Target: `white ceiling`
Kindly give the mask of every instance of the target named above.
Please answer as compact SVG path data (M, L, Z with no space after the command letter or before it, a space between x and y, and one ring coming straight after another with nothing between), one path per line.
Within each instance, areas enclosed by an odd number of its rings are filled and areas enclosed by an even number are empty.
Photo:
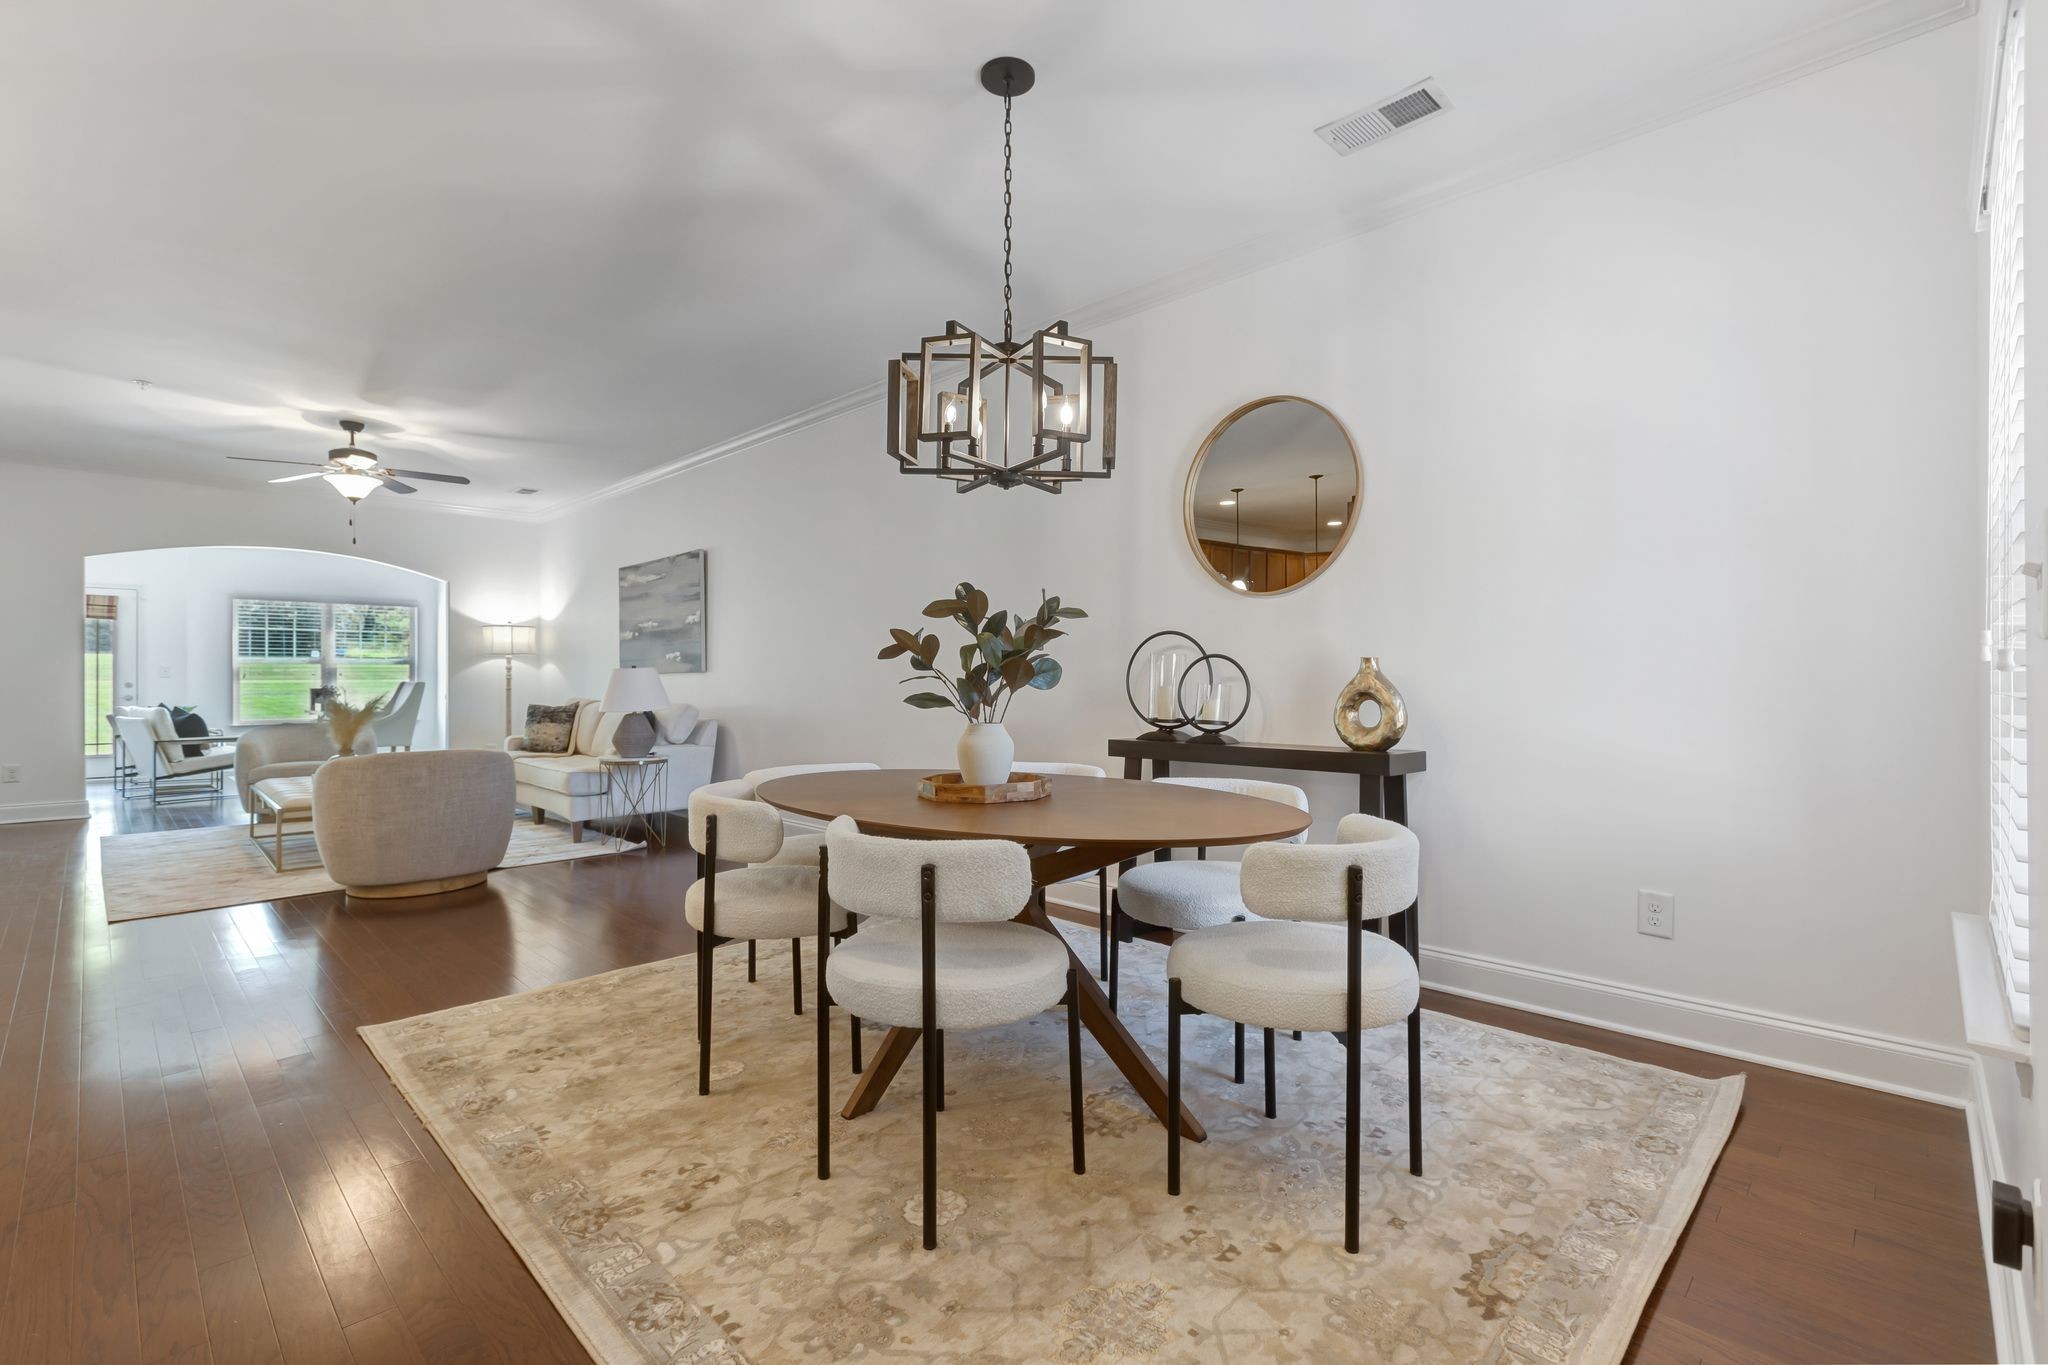
M1038 88L1017 103L1018 321L1096 318L1301 246L1974 10L1974 0L1467 0L1292 0L1055 0L997 7L912 0L365 0L319 5L260 0L10 0L0 11L0 456L243 485L267 475L224 454L320 459L337 413L357 413L400 429L369 444L394 465L469 474L471 489L430 489L412 501L539 513L881 380L885 359L950 318L999 328L999 105L975 79L984 58L1012 52L1037 64ZM1310 130L1427 76L1443 82L1453 112L1349 158L1336 157Z

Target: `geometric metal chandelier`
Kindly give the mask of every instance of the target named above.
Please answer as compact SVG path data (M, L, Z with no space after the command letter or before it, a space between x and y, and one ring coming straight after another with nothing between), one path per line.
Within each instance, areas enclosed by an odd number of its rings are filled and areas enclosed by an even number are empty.
M888 452L898 460L900 473L951 479L962 493L981 487L1029 487L1057 494L1070 482L1111 477L1115 460L1116 367L1112 357L1096 354L1091 342L1073 335L1061 320L1022 340L1014 339L1012 305L1012 99L1027 92L1036 80L1032 67L1021 59L1005 57L989 61L981 70L982 86L1003 99L1003 197L1003 339L988 340L958 321L948 321L942 335L923 337L920 348L888 363Z

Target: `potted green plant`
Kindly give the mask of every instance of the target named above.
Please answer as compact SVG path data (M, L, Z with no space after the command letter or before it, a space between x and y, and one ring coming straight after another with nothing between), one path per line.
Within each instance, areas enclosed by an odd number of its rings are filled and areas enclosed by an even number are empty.
M1007 781L1015 749L1003 723L1010 703L1023 689L1050 690L1062 679L1061 665L1044 652L1045 646L1066 634L1056 623L1086 617L1084 609L1062 605L1058 597L1044 595L1035 613L990 611L988 594L963 581L951 597L934 600L923 609L925 619L956 621L973 639L959 647L960 672L953 677L937 666L942 643L936 634L891 628L891 642L877 654L881 660L909 657L917 671L903 682L936 681L944 691L919 691L903 698L906 704L922 709L954 709L969 722L956 750L962 781L970 785L995 785Z

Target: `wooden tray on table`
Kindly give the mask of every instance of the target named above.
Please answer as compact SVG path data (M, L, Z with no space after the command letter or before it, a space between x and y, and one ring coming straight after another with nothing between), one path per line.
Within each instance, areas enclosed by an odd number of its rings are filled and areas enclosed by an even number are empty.
M1001 784L973 785L965 783L958 771L926 775L920 779L918 795L925 800L940 803L975 804L997 804L1040 800L1050 795L1050 781L1043 775L1012 773L1012 780Z

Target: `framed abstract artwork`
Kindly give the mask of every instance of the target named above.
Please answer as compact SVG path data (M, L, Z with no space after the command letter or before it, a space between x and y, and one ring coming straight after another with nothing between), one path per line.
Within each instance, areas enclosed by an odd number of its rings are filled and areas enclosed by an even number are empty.
M707 606L706 551L695 550L619 569L620 665L652 667L666 674L706 671Z

